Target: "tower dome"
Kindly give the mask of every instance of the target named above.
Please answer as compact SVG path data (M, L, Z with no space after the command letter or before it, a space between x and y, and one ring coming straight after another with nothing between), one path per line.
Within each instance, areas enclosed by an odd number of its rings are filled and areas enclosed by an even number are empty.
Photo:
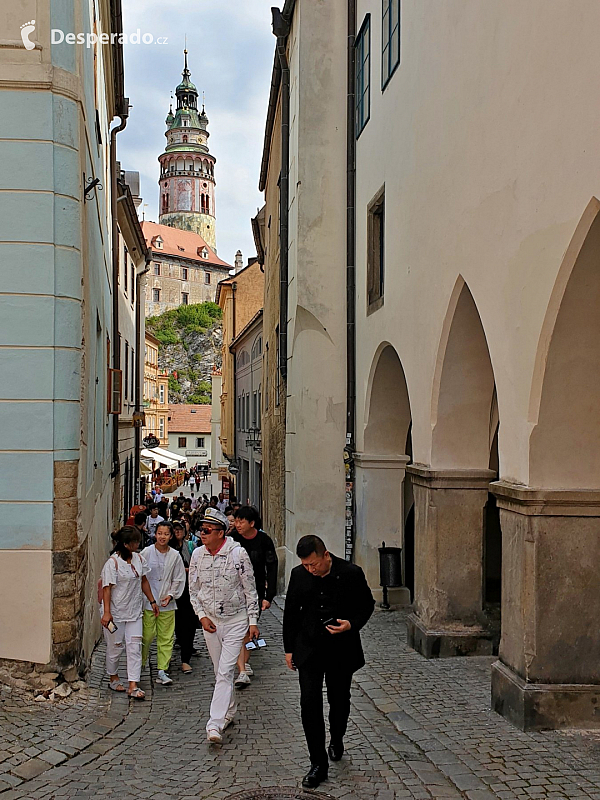
M202 110L198 111L198 90L191 80L191 75L188 65L188 53L186 48L184 55L183 79L174 92L177 99L175 113L171 107L166 119L166 149L159 157L161 168L160 176L159 223L197 233L216 251L215 179L214 170L216 160L208 149L208 117L203 103Z

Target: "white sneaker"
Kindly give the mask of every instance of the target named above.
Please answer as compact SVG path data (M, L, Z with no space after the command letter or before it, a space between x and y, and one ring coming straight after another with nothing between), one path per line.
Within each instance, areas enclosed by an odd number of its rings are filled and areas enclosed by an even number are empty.
M248 676L252 677L254 674L254 672L249 662L247 662L245 667L245 671Z
M207 741L211 743L222 743L222 736L218 729L212 728L207 730Z
M234 718L232 717L226 717L225 719L225 723L223 727L223 731L224 731L234 724Z
M164 670L159 670L157 677L155 681L157 684L168 685L172 684L173 681Z
M247 673L245 672L240 672L235 682L235 686L240 687L244 687L250 685L251 681Z

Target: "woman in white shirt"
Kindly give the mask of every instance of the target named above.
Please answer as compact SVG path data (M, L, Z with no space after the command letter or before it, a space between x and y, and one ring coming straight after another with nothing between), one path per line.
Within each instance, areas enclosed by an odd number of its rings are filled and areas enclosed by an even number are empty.
M144 700L145 694L138 686L140 678L142 658L142 625L143 595L145 595L153 614L158 615L158 608L147 577L149 570L147 562L137 551L141 540L140 530L133 526L124 526L114 535L115 547L102 571L102 622L106 644L106 665L110 688L115 691L124 692L124 687L118 675L118 663L125 642L129 686L128 694L135 699Z
M167 686L173 682L167 673L172 656L175 624L176 599L180 597L184 590L186 581L185 567L179 554L169 546L173 533L173 528L170 522L160 522L156 529L156 542L143 550L141 554L150 568L149 582L154 597L158 598L158 614L154 614L151 604L144 602L142 661L147 662L150 646L156 636L157 642L157 660L158 674L156 682Z

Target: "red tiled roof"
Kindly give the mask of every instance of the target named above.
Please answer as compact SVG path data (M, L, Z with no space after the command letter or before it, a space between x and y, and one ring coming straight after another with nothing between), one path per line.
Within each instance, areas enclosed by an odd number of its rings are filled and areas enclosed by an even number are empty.
M199 404L169 404L168 425L169 433L211 433L211 405Z
M230 265L219 258L201 236L195 233L152 222L144 221L141 225L148 247L155 253L181 257L225 268L232 269ZM163 241L162 248L156 247L155 240L160 235ZM208 252L208 258L203 259L200 254L205 247Z

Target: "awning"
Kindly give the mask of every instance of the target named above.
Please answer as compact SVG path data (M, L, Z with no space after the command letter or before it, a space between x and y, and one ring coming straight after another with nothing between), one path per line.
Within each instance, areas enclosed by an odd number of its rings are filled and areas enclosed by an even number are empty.
M171 468L175 468L178 466L178 462L172 458L168 458L154 450L143 449L141 452L142 457L150 459L156 461L164 466Z
M141 456L144 458L152 459L169 468L177 468L180 463L187 463L187 459L186 457L158 447L151 449L145 449L141 451Z
M154 448L149 452L157 453L165 458L172 460L179 463L187 463L187 458L184 456L162 448Z
M152 474L151 464L149 464L146 462L142 460L140 463L140 470L142 475L147 475Z

